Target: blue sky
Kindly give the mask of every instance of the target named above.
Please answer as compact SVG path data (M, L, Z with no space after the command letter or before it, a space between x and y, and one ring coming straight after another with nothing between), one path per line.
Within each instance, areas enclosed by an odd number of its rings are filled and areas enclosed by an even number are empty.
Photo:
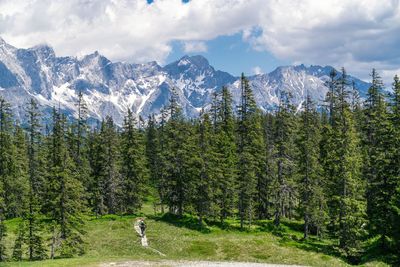
M172 50L165 61L168 63L174 61L185 55L202 55L206 57L214 68L228 72L234 75L238 76L243 72L248 75L253 74L258 71L265 72L269 72L276 68L277 66L290 64L290 62L284 60L280 60L276 58L270 53L267 51L258 51L252 48L252 46L248 43L243 41L241 32L230 36L220 36L212 40L205 42L207 49L206 51L197 51L189 52L185 51L183 42L175 41L172 44Z
M43 0L0 0L0 36L13 46L25 48L45 43L53 47L58 56L81 56L97 51L114 61L141 63L155 60L163 65L179 58L185 54L193 55L200 54L206 56L215 68L239 75L242 71L249 74L256 72L268 72L281 65L297 64L330 65L337 68L345 67L349 73L368 81L371 68L376 68L387 84L391 83L393 76L400 73L400 0L326 0L322 1L310 0L154 0L75 0L64 1Z

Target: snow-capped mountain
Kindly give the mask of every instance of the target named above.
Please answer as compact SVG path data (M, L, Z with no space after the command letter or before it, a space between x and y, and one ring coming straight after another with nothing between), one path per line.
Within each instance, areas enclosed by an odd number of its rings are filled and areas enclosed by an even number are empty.
M236 102L240 97L239 79L226 72L215 70L203 56L186 56L177 61L163 67L154 62L143 64L135 64L116 62L112 62L97 52L80 58L72 57L57 57L52 48L46 45L42 45L27 49L18 49L8 44L0 38L0 94L11 103L17 119L24 120L26 103L33 97L37 100L46 115L54 107L59 107L70 116L75 116L78 92L81 91L92 119L100 120L108 115L112 116L117 123L121 124L129 107L137 115L146 116L153 113L158 114L163 107L167 105L173 91L177 94L178 100L185 114L189 116L196 116L203 107L209 106L213 92L218 91L225 85L230 88ZM270 73L253 76L249 77L257 102L262 109L271 110L278 104L280 92L285 91L290 91L293 97L294 104L300 106L307 92L317 101L321 101L325 96L327 89L324 83L328 78L332 67L307 66L296 66L280 67ZM360 91L361 95L365 94L369 84L352 77Z

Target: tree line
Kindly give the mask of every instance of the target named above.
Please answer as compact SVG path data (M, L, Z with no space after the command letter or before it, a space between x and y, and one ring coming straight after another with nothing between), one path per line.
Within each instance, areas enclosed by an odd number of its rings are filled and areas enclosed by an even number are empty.
M385 92L381 78L374 69L371 74L372 80L366 99L361 99L354 85L349 83L346 72L343 68L340 73L332 72L326 85L329 89L323 106L318 106L307 96L300 111L293 107L289 93L281 93L279 104L274 112L263 113L257 106L248 79L242 74L240 104L235 108L230 91L226 87L213 95L212 106L195 119L185 118L174 95L158 117L150 116L147 120L137 119L129 109L121 127L116 126L111 117L107 117L94 128L87 123L88 110L82 94L77 98L77 118L72 121L54 107L50 122L43 124L38 104L32 99L26 109L26 122L22 125L13 118L10 104L0 97L0 261L29 259L34 260L58 257L70 257L84 253L84 223L87 216L101 216L107 214L132 214L139 211L145 198L152 195L160 205L162 213L169 212L180 217L189 214L197 216L199 225L203 226L207 220L223 222L228 219L237 219L242 229L259 220L272 220L278 230L282 220L302 220L304 224L304 240L313 235L322 238L328 237L337 240L337 250L348 259L361 257L364 252L363 242L373 237L381 249L396 254L400 249L400 79L395 76L391 93ZM20 218L11 254L6 252L5 241L7 234L5 219Z

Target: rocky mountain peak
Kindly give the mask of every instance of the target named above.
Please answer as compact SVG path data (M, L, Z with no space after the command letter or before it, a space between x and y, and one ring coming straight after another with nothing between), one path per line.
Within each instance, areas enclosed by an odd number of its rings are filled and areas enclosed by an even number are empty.
M179 103L187 116L197 116L202 108L209 107L214 92L221 90L222 86L228 86L232 94L235 106L239 104L240 91L238 78L226 72L214 69L204 56L186 56L161 68L156 62L140 64L113 62L96 52L79 59L72 57L57 57L50 46L42 45L27 49L20 49L14 48L1 40L0 45L0 95L10 102L18 119L23 120L25 111L23 105L33 97L38 101L44 114L44 118L48 117L52 107L59 106L68 116L76 116L76 104L78 92L82 92L87 105L91 121L100 120L106 116L112 116L117 124L121 125L129 107L137 115L144 117L154 113L158 114L162 108L168 105L169 99L173 90L178 96ZM300 65L280 67L269 73L249 77L256 101L260 108L264 110L273 110L279 102L279 96L282 91L290 91L293 97L292 102L300 108L308 91L316 102L322 101L327 91L325 84L326 78L333 67L311 66ZM354 77L350 77L362 94L370 85Z

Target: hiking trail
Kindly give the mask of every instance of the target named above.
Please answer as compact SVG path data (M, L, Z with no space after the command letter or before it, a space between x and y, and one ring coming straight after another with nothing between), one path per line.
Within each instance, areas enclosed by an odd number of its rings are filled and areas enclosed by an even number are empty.
M166 255L159 251L149 246L148 243L147 238L145 232L142 236L141 231L141 230L139 226L139 220L137 220L134 225L134 228L136 232L137 232L141 239L141 244L142 246L151 250L154 252L155 252L162 256L166 256Z

